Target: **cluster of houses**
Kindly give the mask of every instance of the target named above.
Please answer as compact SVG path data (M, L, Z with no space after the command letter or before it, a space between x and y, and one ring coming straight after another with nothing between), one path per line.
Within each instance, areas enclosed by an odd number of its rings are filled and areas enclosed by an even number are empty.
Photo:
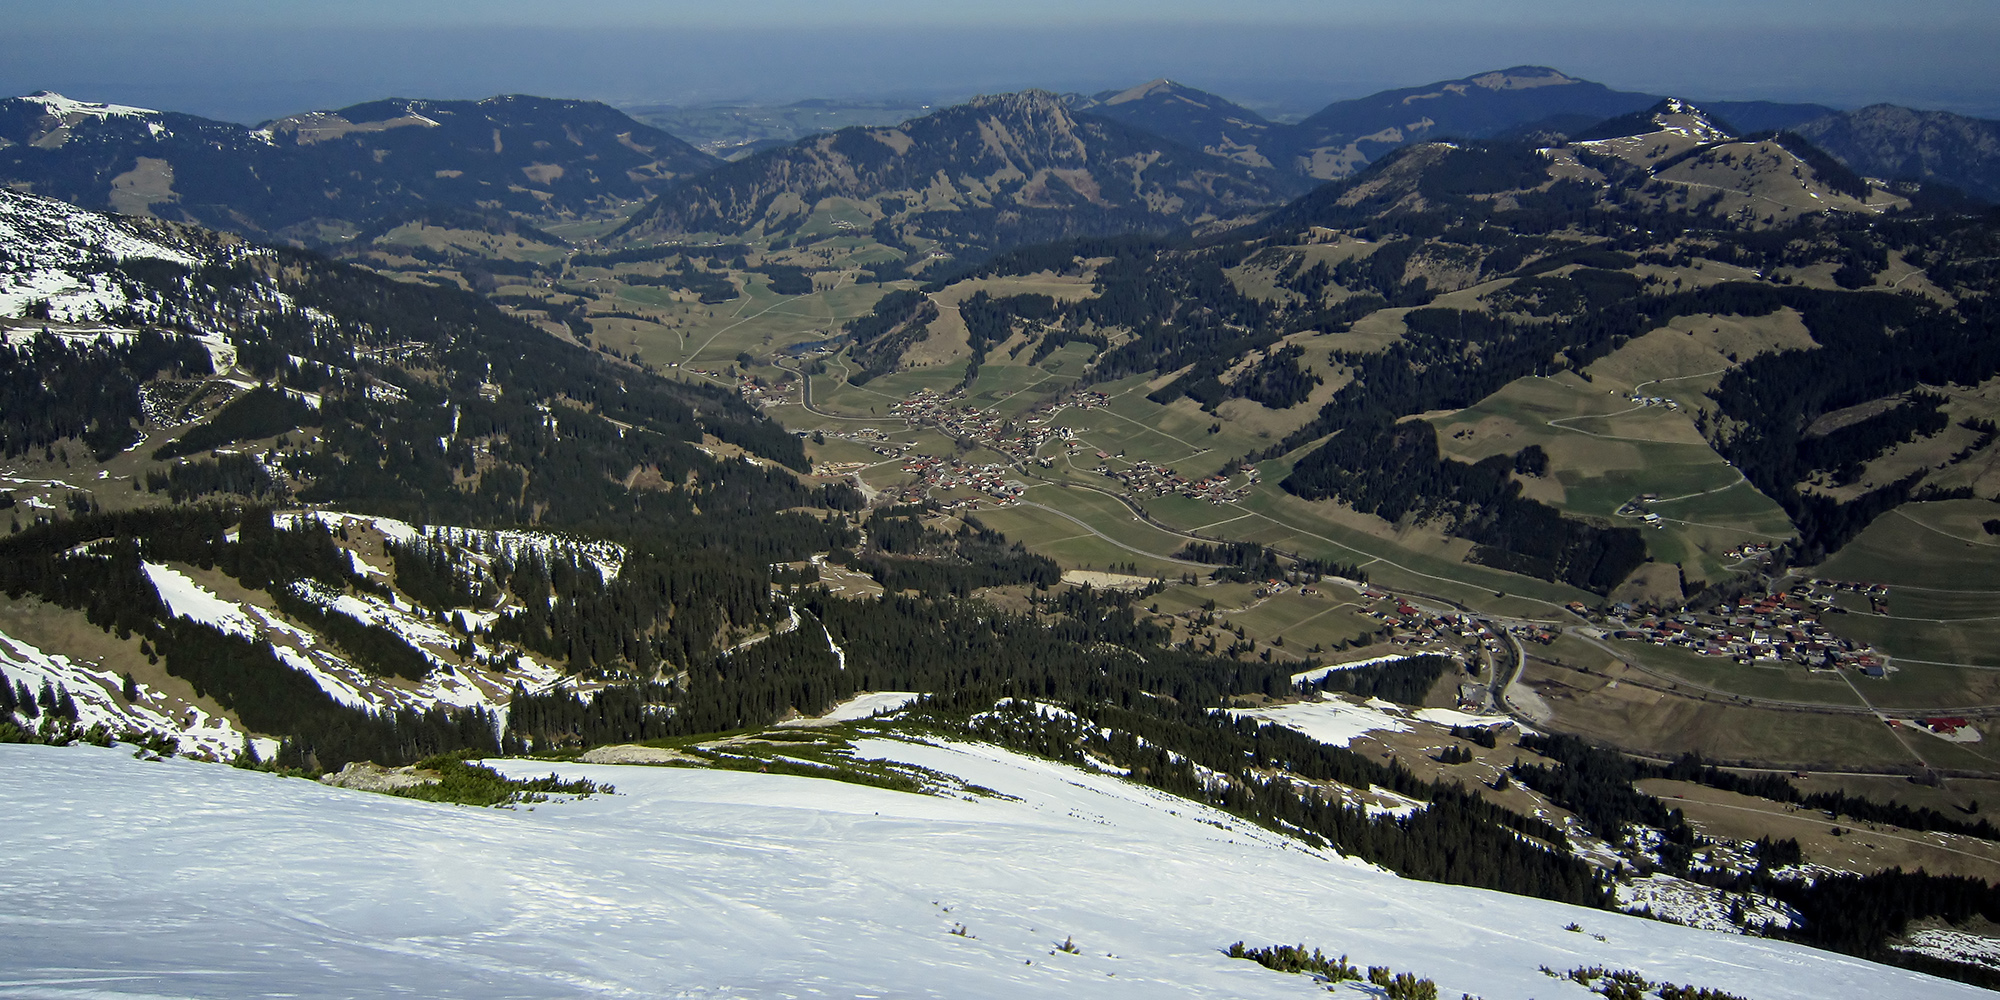
M1658 528L1664 526L1661 515L1651 510L1650 505L1661 498L1659 494L1650 492L1638 495L1627 501L1616 512L1619 516L1640 518L1645 524Z
M1768 543L1748 543L1725 551L1722 556L1727 559L1741 561L1768 561L1771 557L1773 546Z
M1733 605L1724 603L1710 613L1642 614L1621 603L1601 620L1612 638L1679 647L1704 656L1725 657L1742 664L1798 663L1813 669L1849 668L1869 677L1883 677L1891 670L1886 656L1870 646L1836 636L1821 623L1821 615L1834 609L1832 594L1844 586L1868 589L1866 585L1844 585L1815 581Z
M1192 480L1169 467L1141 460L1124 470L1114 470L1107 464L1100 464L1095 471L1117 481L1133 492L1153 496L1179 495L1218 504L1238 502L1249 494L1250 488L1257 483L1259 474L1255 469L1248 470L1246 483L1237 486L1229 477L1219 474ZM1111 456L1099 451L1099 460L1106 460Z
M890 435L876 428L863 428L858 430L836 431L822 431L825 437L847 440L867 447L876 454L891 458L900 457L918 445L915 441L896 442ZM851 463L851 469L860 469L866 463Z
M1433 613L1425 611L1392 594L1373 587L1364 587L1361 595L1374 603L1360 614L1384 622L1393 630L1389 642L1399 645L1425 645L1442 644L1469 650L1483 648L1490 652L1499 649L1500 635L1494 627L1460 613Z
M1020 417L1018 425L996 412L950 405L958 394L947 395L930 390L919 390L908 398L891 405L891 413L914 425L933 427L958 439L969 440L1005 455L1016 462L1031 461L1042 446L1052 440L1071 440L1077 437L1076 431L1049 423L1054 409L1040 408Z
M1672 409L1679 409L1679 404L1676 400L1659 396L1647 396L1634 393L1628 398L1631 403L1641 406L1662 406Z
M774 383L767 383L760 378L746 377L739 377L738 394L747 402L756 407L763 408L799 403L799 383L793 379Z
M932 490L971 490L984 496L941 500L946 510L970 507L989 501L1000 506L1011 506L1019 503L1027 487L1025 483L1007 478L1008 467L997 464L976 464L924 455L912 455L903 463L903 471L918 476L917 480L905 489L903 499L912 503L928 499Z

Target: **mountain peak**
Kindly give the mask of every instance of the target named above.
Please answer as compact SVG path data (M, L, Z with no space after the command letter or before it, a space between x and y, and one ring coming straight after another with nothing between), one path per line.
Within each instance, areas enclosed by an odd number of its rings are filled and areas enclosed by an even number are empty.
M1678 97L1667 97L1646 110L1610 119L1576 135L1577 141L1592 142L1662 134L1680 137L1702 144L1724 141L1737 137L1734 128L1689 102Z
M1569 76L1553 68L1544 66L1518 66L1506 69L1494 71L1467 78L1466 82L1474 86L1495 91L1536 89L1542 87L1572 85L1586 82Z
M1015 92L977 96L967 103L971 108L992 109L1020 113L1039 113L1068 112L1068 105L1062 96L1044 89L1032 88Z
M1117 105L1186 89L1163 76L1120 92L1100 102L1105 105Z
M97 102L85 102L73 100L53 91L42 90L19 99L43 105L49 115L60 117L76 115L100 118L119 117L135 117L155 115L160 112L149 109Z

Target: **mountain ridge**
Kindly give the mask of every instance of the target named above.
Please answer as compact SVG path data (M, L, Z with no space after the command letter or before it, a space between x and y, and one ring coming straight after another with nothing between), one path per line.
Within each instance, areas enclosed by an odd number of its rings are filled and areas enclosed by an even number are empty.
M1120 122L1073 112L1060 96L1043 90L983 96L891 128L851 127L746 158L671 189L605 238L633 242L699 232L788 234L797 230L827 197L866 204L861 214L892 246L913 239L932 241L950 248L991 248L1084 233L1173 228L1259 207L1276 200L1273 189L1249 168L1204 155Z
M303 243L333 242L380 218L430 207L499 211L545 219L574 217L649 196L679 176L708 169L718 162L667 134L599 103L508 95L473 102L390 99L274 119L255 128L185 115L72 101L44 92L44 96L0 100L0 170L16 186L98 209L168 217L275 240Z

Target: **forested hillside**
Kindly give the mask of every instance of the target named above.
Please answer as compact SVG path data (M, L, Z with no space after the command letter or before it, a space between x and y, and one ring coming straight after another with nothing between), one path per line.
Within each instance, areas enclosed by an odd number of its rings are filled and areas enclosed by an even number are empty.
M478 211L549 219L572 218L657 194L673 179L703 172L719 163L678 139L599 103L509 95L474 101L385 100L282 118L255 128L182 114L82 102L46 93L0 101L0 173L13 187L94 209L172 219L276 241L313 245L349 239L377 220L439 210Z
M889 128L852 127L751 156L663 194L611 237L628 242L655 242L704 233L782 237L796 233L826 198L857 203L878 240L895 247L915 240L957 250L986 251L1080 234L1174 229L1198 221L1242 214L1279 200L1272 186L1255 168L1214 158L1123 123L1073 112L1054 93L1029 91L985 97Z

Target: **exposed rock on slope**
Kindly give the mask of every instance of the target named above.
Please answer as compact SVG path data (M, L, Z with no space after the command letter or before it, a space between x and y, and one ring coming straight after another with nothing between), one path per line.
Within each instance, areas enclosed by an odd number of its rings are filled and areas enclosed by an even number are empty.
M1799 126L1797 131L1858 172L1875 178L1938 181L1990 202L2000 201L2000 123L1943 112L1919 111L1881 103L1855 111L1828 115Z

